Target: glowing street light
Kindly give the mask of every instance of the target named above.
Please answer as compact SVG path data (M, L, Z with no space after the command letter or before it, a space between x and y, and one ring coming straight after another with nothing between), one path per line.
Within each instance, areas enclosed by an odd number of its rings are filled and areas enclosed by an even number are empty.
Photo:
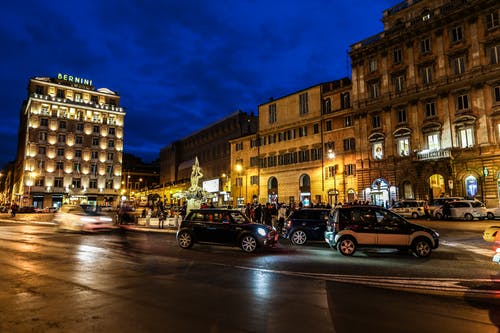
M334 198L335 196L334 202L336 206L337 203L337 198L336 179L336 165L333 165L332 169L334 185ZM332 149L329 149L328 152L328 157L332 162L333 163L335 159L335 154Z

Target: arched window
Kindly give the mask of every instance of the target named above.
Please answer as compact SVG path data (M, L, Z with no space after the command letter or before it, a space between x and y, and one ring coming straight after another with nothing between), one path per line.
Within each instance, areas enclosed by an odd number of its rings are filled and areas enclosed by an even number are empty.
M300 191L303 192L310 192L310 179L309 175L305 174L302 174L299 179L299 183Z
M467 197L473 198L477 195L478 189L477 179L473 176L472 175L465 178L465 185L466 193Z
M407 199L414 199L413 187L409 181L405 181L403 184L403 188L404 198Z

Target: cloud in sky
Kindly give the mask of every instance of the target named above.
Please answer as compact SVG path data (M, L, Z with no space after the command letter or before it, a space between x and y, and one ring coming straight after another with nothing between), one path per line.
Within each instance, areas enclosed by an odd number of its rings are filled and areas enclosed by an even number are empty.
M257 106L272 97L279 97L319 83L350 76L348 53L350 45L384 30L381 21L383 11L400 2L363 0L346 1L330 0L265 1L261 0L211 1L191 0L139 1L93 0L81 1L32 1L28 4L21 1L9 1L3 5L3 15L0 21L1 60L0 95L3 105L1 111L0 140L8 143L0 153L0 166L15 159L20 107L26 95L28 81L31 77L44 76L54 77L61 72L92 79L96 88L106 87L120 94L122 106L126 108L125 133L125 151L150 161L158 157L160 149L238 110L257 113Z

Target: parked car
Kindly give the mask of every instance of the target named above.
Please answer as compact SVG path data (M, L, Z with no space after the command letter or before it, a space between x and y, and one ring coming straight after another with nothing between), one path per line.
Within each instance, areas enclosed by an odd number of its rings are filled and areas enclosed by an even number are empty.
M350 256L354 254L358 248L365 247L391 247L396 248L411 249L414 254L419 257L427 257L431 254L432 250L438 248L439 244L439 234L432 229L409 222L399 215L379 206L365 206L357 205L355 206L347 206L335 208L330 217L328 223L328 228L324 235L325 240L332 248L336 249L343 255Z
M494 207L490 208L487 208L486 211L487 219L491 219L490 220L500 217L500 207Z
M97 209L93 209L89 206L85 205L63 205L54 216L53 221L57 224L58 230L77 231L86 232L107 231L115 228L112 217L104 214Z
M233 209L207 208L208 209L195 209L191 210L181 224L176 236L178 244L181 248L187 249L193 246L194 243L210 243L226 245L238 246L245 252L253 252L260 248L277 244L278 238L278 234L269 226L251 222L241 211Z
M488 242L496 242L500 243L500 226L491 226L487 228L486 228L483 233L483 239Z
M450 210L448 218L453 219L463 219L469 221L476 219L485 219L487 216L487 211L485 206L482 202L475 200L457 200L446 203L449 205ZM445 206L444 205L434 210L434 216L438 219L442 219L446 218Z
M425 216L425 201L421 200L403 200L395 203L390 209L392 211L404 217L418 218Z
M450 202L458 200L464 200L464 198L462 197L438 197L440 198L436 198L430 201L428 206L430 215L433 216L436 209L442 207L446 202Z
M291 213L285 221L284 227L282 230L282 236L290 240L294 245L303 245L310 241L324 240L324 233L326 230L327 222L330 209L326 208L301 208L303 209L296 210Z

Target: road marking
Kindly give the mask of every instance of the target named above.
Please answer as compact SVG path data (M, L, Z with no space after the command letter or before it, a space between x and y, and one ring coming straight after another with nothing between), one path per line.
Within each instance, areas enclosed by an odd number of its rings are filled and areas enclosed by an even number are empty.
M483 248L475 246L463 244L463 243L445 241L441 241L441 244L447 246L459 248L479 255L486 256L492 258L495 252L494 251L494 247L488 248Z
M393 276L375 276L353 275L302 272L278 270L241 266L231 266L239 269L291 276L308 278L329 281L364 285L366 286L420 292L431 292L450 293L454 295L467 296L500 298L500 278L482 279L439 278L408 278ZM217 264L223 266L230 266L226 264Z

